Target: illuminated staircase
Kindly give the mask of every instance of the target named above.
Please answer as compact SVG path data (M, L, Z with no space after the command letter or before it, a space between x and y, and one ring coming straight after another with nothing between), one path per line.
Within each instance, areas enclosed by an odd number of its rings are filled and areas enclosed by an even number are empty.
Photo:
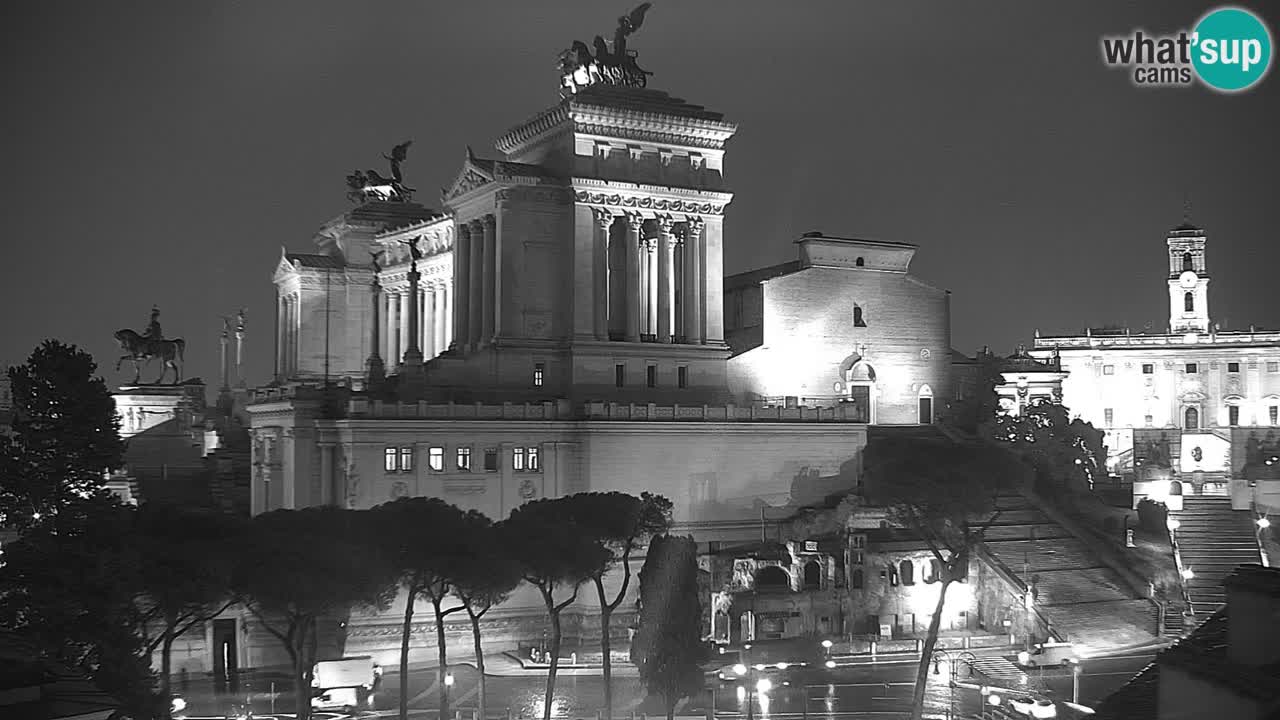
M1193 577L1185 583L1194 614L1199 619L1206 618L1225 604L1224 578L1236 567L1243 564L1260 564L1261 559L1252 512L1245 510L1232 510L1230 496L1185 495L1183 499L1183 510L1170 513L1170 517L1177 519L1179 525L1175 531L1182 567L1192 571Z

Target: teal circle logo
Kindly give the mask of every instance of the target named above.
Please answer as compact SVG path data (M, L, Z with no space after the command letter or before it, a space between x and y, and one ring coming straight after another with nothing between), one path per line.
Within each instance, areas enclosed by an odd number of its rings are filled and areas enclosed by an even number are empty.
M1211 88L1225 92L1238 92L1252 87L1266 75L1272 58L1272 42L1268 28L1256 15L1246 10L1234 7L1218 8L1204 16L1195 27L1192 42L1192 63L1200 79Z

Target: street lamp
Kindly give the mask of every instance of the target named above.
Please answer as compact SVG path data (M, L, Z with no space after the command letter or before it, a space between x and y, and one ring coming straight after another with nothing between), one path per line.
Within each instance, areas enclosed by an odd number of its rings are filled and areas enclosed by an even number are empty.
M1270 527L1271 524L1267 515L1262 517L1258 518L1255 522L1259 530L1264 530Z
M1170 531L1177 531L1180 527L1180 521L1176 518L1170 516L1167 520L1167 526Z
M957 670L955 661L951 654L944 649L934 649L931 659L934 667L933 675L941 675L941 664L946 663L948 667L949 700L947 716L948 720L954 716L954 695L956 680L956 672Z
M1074 704L1079 704L1079 688L1081 672L1082 672L1081 666L1078 660L1073 658L1070 661L1072 665L1073 683L1073 691L1072 695Z
M1194 579L1195 575L1191 567L1186 567L1188 568L1183 569L1181 574L1184 580L1189 580Z

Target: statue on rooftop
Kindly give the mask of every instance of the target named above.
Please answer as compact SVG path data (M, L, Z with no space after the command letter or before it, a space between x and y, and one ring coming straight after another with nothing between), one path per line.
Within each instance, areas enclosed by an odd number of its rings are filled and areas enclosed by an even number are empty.
M353 202L360 203L372 200L381 201L406 202L411 199L414 190L404 185L401 164L406 160L408 148L413 141L407 141L394 147L389 155L382 156L390 162L391 178L384 177L377 170L369 169L363 171L357 170L346 178L348 189L347 197Z
M159 321L159 312L158 307L153 306L149 323L145 332L140 334L131 329L120 329L114 335L125 354L118 358L116 368L117 373L123 361L127 359L133 362L135 370L134 384L139 384L141 367L154 359L160 359L162 363L161 374L155 384L161 384L169 368L174 368L174 385L181 381L181 366L185 344L183 339L164 339Z
M562 78L561 83L562 95L571 95L586 87L597 84L642 88L647 85L647 77L653 73L641 69L636 62L636 52L627 49L627 38L641 27L651 3L645 2L638 6L627 15L620 17L615 31L612 52L602 36L596 35L593 42L595 53L594 57L585 42L575 40L569 49L562 51L558 63Z
M409 246L412 261L417 261L423 259L423 254L419 247L421 236L416 236L407 240L400 240L401 244Z

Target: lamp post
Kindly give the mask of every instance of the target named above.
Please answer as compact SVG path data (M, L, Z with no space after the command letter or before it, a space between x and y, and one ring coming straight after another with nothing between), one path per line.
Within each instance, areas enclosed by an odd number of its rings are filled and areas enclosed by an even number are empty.
M954 693L956 678L956 668L955 661L951 654L944 649L935 649L931 657L931 661L934 667L933 672L934 675L941 675L941 670L940 666L942 662L946 662L948 666L948 673L949 697L947 715L948 720L954 716Z
M1073 686L1072 701L1075 704L1079 705L1079 690L1081 671L1081 666L1078 660L1073 659L1072 662Z

